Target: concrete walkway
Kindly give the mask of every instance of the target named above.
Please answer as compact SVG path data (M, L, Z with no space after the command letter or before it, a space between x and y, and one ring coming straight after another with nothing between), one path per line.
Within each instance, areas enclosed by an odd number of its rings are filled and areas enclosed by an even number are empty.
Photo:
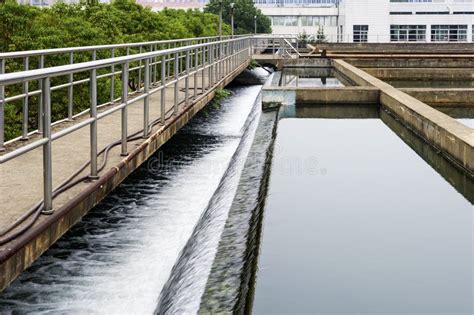
M28 209L43 199L43 164L42 149L41 147L8 162L0 165L0 231L9 226ZM79 169L82 165L90 160L90 138L89 125L75 132L53 142L53 188L57 186ZM99 150L111 143L121 138L121 110L98 121L98 146ZM128 135L143 129L143 100L139 100L128 107ZM54 208L58 208L86 187L89 183L81 183L57 197L54 201ZM160 117L160 106L161 90L150 97L150 122ZM116 146L110 152L104 172L120 162L123 158L120 154L120 146ZM172 111L174 100L174 87L168 87L166 91L166 112ZM81 120L88 118L87 114L71 123L66 123L56 126L53 130L53 134ZM179 91L180 109L184 108L184 79L179 82ZM128 143L129 152L142 143L142 139ZM189 80L189 96L193 95L195 90L192 76ZM150 131L153 133L164 127L158 124ZM29 142L20 142L23 146L38 137L32 137ZM82 173L86 176L89 171L89 167ZM198 88L198 96L203 94L200 88ZM102 162L102 157L99 157L99 167ZM131 95L131 100L139 95ZM202 85L198 79L198 87Z

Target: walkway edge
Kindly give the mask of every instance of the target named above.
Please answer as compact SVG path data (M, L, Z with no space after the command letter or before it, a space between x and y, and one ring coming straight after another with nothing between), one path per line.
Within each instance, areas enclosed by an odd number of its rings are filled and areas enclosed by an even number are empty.
M27 268L86 214L120 184L123 180L143 163L186 124L190 119L210 102L214 96L216 90L226 86L249 65L249 60L240 66L219 82L210 90L196 100L189 106L167 121L165 126L157 131L147 139L118 164L102 175L99 180L92 183L75 197L59 208L45 220L39 223L0 250L0 292L18 277L21 272Z

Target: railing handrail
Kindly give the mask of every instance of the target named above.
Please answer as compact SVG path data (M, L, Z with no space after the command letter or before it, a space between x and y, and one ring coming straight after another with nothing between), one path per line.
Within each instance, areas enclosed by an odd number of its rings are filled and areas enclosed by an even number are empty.
M5 86L22 83L21 99L23 100L22 139L27 139L28 133L28 100L33 94L38 96L38 131L42 136L27 144L0 155L0 165L41 147L43 152L43 202L36 205L6 229L6 233L0 232L0 236L11 231L21 222L33 214L37 219L39 211L49 215L53 210L53 199L62 189L66 189L78 182L88 179L97 179L101 170L106 166L105 162L98 168L98 131L97 124L102 119L120 111L120 139L107 146L101 153L119 144L122 157L128 155L128 142L140 138L147 138L155 125L166 123L168 112L178 115L180 105L185 107L198 99L198 88L203 96L237 69L248 62L258 39L288 41L282 37L253 35L221 40L222 38L195 44L171 48L136 53L115 57L113 53L110 58L96 60L94 52L92 61L28 70L28 62L24 71L0 74L0 152L4 143L4 134ZM52 146L54 141L85 127L90 127L90 160L54 190L53 188L53 175ZM68 118L73 118L73 85L78 82L82 83L89 82L89 118L81 120L56 132L52 131L52 103L51 94L58 87L68 87L67 100ZM121 97L115 100L114 83L110 84L110 102L106 103L115 105L98 114L98 79L104 77L103 73L99 75L97 69L109 68L110 73L104 74L112 80L120 73ZM128 131L128 108L131 104L143 101L143 129L131 134ZM150 97L160 91L159 108L160 113L150 121ZM138 85L129 91L129 76L132 71L138 71ZM69 83L51 86L51 78L69 75ZM88 78L75 81L73 73L88 72ZM38 81L38 90L28 91L29 81ZM0 240L0 244L4 244L15 237L15 233ZM75 178L89 166L89 176ZM173 90L172 100L168 101L166 97L168 87ZM5 71L5 59L0 59L0 70ZM184 84L184 95L180 95L180 82ZM129 97L136 91L143 92L135 97ZM139 62L138 66L130 67L131 62ZM42 56L49 51L36 51ZM193 87L189 87L191 76L193 81ZM115 69L116 65L120 65L120 72ZM88 50L89 46L76 49ZM100 46L92 46L95 52ZM48 52L58 52L57 48ZM143 86L141 81L143 72ZM24 59L28 61L28 55Z
M117 57L79 63L75 64L70 64L37 69L25 71L0 74L0 86L4 86L22 82L31 81L47 77L55 77L94 69L98 69L113 65L129 62L137 61L150 58L163 56L212 45L216 45L233 42L245 39L251 39L254 37L250 36L211 42L198 44L167 49L149 52Z
M209 36L207 37L188 38L178 39L163 40L155 41L139 42L127 43L113 44L101 45L81 46L58 48L45 49L33 50L22 51L4 52L0 52L0 59L9 59L45 55L58 54L74 52L80 52L98 50L121 48L140 47L140 46L153 45L175 43L180 43L188 41L194 41L216 39L217 42L219 40L219 36ZM238 38L247 36L249 35L235 35L234 38ZM220 38L229 38L232 36L223 36Z

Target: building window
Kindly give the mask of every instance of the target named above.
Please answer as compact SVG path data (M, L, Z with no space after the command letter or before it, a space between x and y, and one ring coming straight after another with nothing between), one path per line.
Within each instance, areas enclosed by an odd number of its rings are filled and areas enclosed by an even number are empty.
M394 42L409 42L407 41L413 42L426 41L426 25L391 25L390 29L391 41Z
M286 16L285 22L285 26L298 26L298 17L296 16Z
M300 17L301 21L301 26L322 26L320 25L329 26L337 26L337 17L335 16L302 16Z
M254 3L258 6L305 6L326 7L331 7L335 6L338 2L340 0L254 0Z
M272 22L273 26L284 26L285 24L285 16L275 16L272 18L273 24Z
M353 25L353 42L367 42L368 40L368 32L369 26L367 25Z
M436 42L450 42L463 41L467 41L467 25L431 25L431 41Z

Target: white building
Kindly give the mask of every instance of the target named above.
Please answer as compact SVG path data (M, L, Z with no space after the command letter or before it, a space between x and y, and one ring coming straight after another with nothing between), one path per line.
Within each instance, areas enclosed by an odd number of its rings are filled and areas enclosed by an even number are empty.
M79 0L18 0L16 1L20 4L29 5L39 7L49 7L60 1L69 4L79 3L81 1ZM111 1L109 0L99 0L99 2L103 3L107 3Z
M337 39L338 29L338 19L340 8L338 4L338 0L254 0L257 7L267 16L272 20L272 29L274 34L291 34L296 35L305 32L309 35L315 35L321 27L328 39Z
M174 9L185 9L183 10L191 9L203 9L209 0L137 0L137 4L138 3L144 6L150 7L152 10L157 11L161 10L165 8Z
M304 31L310 35L315 35L321 26L328 40L332 42L459 42L473 42L474 8L474 0L255 0L257 6L268 16L272 19L273 32L280 34L299 34Z

